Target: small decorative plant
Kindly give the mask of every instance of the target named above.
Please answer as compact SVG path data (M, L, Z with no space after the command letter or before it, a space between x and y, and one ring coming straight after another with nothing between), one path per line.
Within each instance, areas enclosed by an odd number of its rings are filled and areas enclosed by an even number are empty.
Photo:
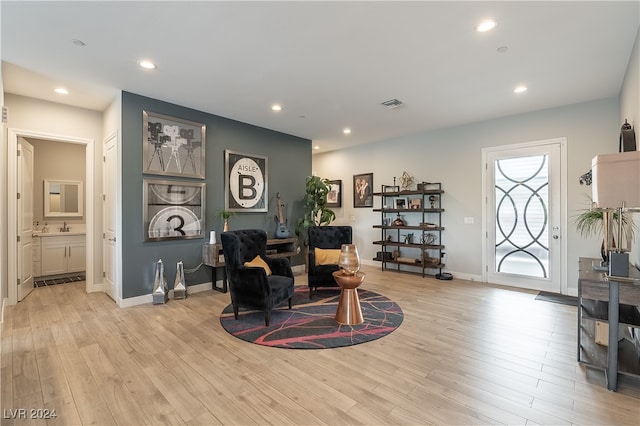
M582 237L601 236L604 238L604 214L602 210L594 209L591 201L591 207L581 212L575 217L574 222L578 231ZM628 238L632 239L637 228L636 224L632 221L630 216L623 213L620 219L617 212L613 211L610 215L612 226L612 234L609 239L613 247L622 245L620 241L616 242L615 238L617 234L616 230L621 220L623 238ZM605 248L605 241L603 240L601 246L601 254L603 261L607 261L608 257Z
M229 230L229 226L228 219L236 214L235 213L235 212L223 210L222 210L218 212L218 216L223 220L223 232L225 232Z

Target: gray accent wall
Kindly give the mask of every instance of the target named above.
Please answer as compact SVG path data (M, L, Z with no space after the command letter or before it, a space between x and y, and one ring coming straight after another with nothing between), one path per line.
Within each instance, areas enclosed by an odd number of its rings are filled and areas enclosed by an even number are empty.
M311 141L154 99L122 92L122 241L122 298L128 298L150 294L153 288L154 263L159 259L163 260L169 288L173 287L177 261L184 261L187 285L212 282L211 268L201 264L201 250L210 230L215 230L218 236L222 230L222 223L217 214L224 206L224 149L268 157L268 213L238 213L230 219L230 229L258 228L266 230L270 238L274 234L277 211L276 194L280 192L285 208L285 214L293 231L296 218L302 216L302 200L304 193L306 177L311 174ZM206 218L205 223L206 235L204 239L145 242L143 235L143 178L175 180L167 176L143 175L143 110L206 124ZM299 255L291 259L293 264L304 264L303 256ZM196 182L201 180L189 179Z

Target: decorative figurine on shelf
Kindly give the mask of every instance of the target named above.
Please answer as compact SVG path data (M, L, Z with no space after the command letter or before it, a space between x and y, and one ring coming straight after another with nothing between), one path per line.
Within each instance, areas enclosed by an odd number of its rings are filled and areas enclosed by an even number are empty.
M406 171L402 173L401 182L401 190L411 190L415 182L415 178L407 172Z
M435 195L430 195L429 198L430 204L432 209L434 209L436 204L437 199Z
M397 218L392 222L393 226L404 226L406 225L405 221L401 218L400 214L398 212Z

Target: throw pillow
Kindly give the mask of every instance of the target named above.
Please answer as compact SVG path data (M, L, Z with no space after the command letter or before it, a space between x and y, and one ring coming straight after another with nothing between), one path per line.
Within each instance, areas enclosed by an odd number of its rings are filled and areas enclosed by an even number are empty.
M314 248L315 260L315 265L328 265L333 264L337 265L339 260L340 249L328 249Z
M267 276L271 276L272 272L270 268L266 262L258 255L254 258L254 259L249 262L245 262L243 266L252 267L262 267L265 271Z

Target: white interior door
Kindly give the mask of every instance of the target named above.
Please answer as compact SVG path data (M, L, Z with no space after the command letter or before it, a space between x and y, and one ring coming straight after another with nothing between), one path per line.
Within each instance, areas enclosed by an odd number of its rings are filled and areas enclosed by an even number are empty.
M33 270L33 244L32 240L33 210L34 158L34 147L21 136L18 140L17 182L18 186L17 215L17 233L18 237L16 253L17 251L18 289L17 293L19 301L23 300L33 289L34 285Z
M485 150L486 238L487 242L485 252L487 282L557 293L563 293L562 275L564 270L562 251L562 229L563 217L561 197L563 176L562 167L561 143L557 141L543 142Z
M116 206L117 148L117 133L111 136L104 141L103 152L104 159L103 170L103 270L105 292L113 299L117 302L116 275L117 268L116 243Z

